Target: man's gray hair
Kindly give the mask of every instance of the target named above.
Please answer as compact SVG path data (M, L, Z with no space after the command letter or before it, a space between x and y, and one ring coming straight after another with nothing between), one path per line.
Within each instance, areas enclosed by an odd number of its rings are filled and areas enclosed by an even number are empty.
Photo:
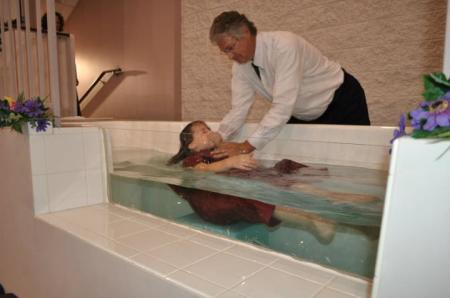
M255 37L257 33L257 30L255 26L245 15L240 13L236 11L228 11L222 13L215 18L211 26L209 36L211 42L215 44L218 40L219 36L223 34L229 34L237 38L241 36L242 31L241 30L244 25L249 29L250 33Z

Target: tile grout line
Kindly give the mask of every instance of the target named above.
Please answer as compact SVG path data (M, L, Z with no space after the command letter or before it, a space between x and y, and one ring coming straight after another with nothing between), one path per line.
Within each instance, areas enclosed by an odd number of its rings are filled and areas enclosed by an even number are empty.
M99 249L125 260L129 260L129 256L126 256L115 251L105 247L88 238L82 236L74 231L69 231L63 226L52 224L54 223L47 222L45 218L39 218L47 224L56 228L71 236L76 238L89 244ZM137 250L133 248L105 237L95 232L93 232L71 222L64 219L60 216L55 216L66 224L74 226L80 229L93 234L103 239L112 241L126 248L131 249L137 251Z
M327 289L329 284L330 284L338 277L335 275L331 277L330 280L329 280L325 283L323 285L320 289L318 289L316 293L312 295L312 298L316 297L321 292L325 289Z
M176 268L177 269L167 274L161 276L167 277L167 276L176 272L180 271L187 272L183 270L182 269L190 266L200 261L208 258L219 253L221 253L215 249L213 249L217 251L216 252L208 256L206 256L194 262L184 266L180 267L174 266L176 265L171 264L157 256L151 254L152 251L163 248L164 247L175 243L183 241L187 239L180 238L180 239L153 248L149 250L143 251L139 251L139 253L132 256L133 257L134 257L139 254L143 254L150 257L155 259L161 262ZM212 249L214 248L207 247L207 248ZM201 245L202 246L206 247L207 246ZM195 243L199 245L201 244Z
M89 205L89 196L90 198L89 191L88 177L87 168L87 155L85 135L82 129L81 133L81 137L83 145L83 165L84 177L84 181L86 192L86 204Z
M136 251L139 253L140 252L138 249L131 247L128 245L118 241L100 233L91 230L73 221L68 219L61 215L54 213L50 213L52 214L67 224L72 225L78 228L93 234L106 240L108 240L125 247ZM88 239L84 239L86 241L92 244L93 245L109 251L113 251L111 250L103 247ZM73 235L77 236L79 238L83 239L81 235L75 234ZM73 233L69 231L68 231L61 227L61 229L62 229L67 232L73 234ZM118 220L114 222L119 222L124 220ZM136 253L132 256L137 255ZM125 256L124 256L122 257L129 258Z
M212 297L199 289L195 288L192 286L180 281L170 278L168 274L165 278L171 282L172 282L184 288L186 288L192 291L193 292L198 294L205 298ZM201 280L216 286L220 288L224 288L223 287L204 279L199 277L194 274L191 274L192 275ZM178 270L171 273L169 274L173 274L180 271L184 273L190 274L190 273L187 272L182 270Z
M312 282L320 284L322 284L322 283L316 280L310 279L306 277L302 276L286 270L274 267L270 267L273 269L299 278ZM324 285L327 284L337 276L333 273L329 273L332 275L330 279L323 283ZM328 273L328 271L320 269L321 273L322 272ZM306 261L300 260L301 261L306 263ZM312 266L311 268L313 268Z
M180 269L176 271L182 271L187 272L183 269L185 269L202 261L222 253L223 250L220 250L216 249L203 245L202 245L198 243L194 243L196 244L210 249L215 250L215 252L207 256L201 258L187 265L178 267L176 268ZM153 257L160 259L158 257L154 256ZM194 273L189 273L192 274ZM198 277L197 274L196 276ZM180 241L182 241L181 239ZM153 248L152 250L154 250Z
M49 186L48 171L47 151L47 146L46 137L44 134L43 138L44 152L43 151L44 157L43 155L45 167L45 176L46 190L47 208L50 213L52 211L50 207L51 207L50 192ZM33 202L34 204L34 199Z
M227 291L231 291L236 288L237 288L237 286L243 282L247 281L249 279L254 276L258 273L268 268L272 268L270 266L274 263L279 260L277 257L276 259L266 264L264 264L258 263L264 266L261 267L261 268L250 274L243 279L239 281L235 284L228 288L223 292L218 295L220 295L226 292ZM240 291L236 291L240 294L242 293Z
M108 202L109 200L108 191L109 193L108 178L108 167L107 165L108 161L107 152L106 154L107 148L107 144L105 140L105 133L103 129L99 127L97 127L99 131L98 139L99 143L99 149L101 154L100 173L101 171L102 193L102 202Z
M138 223L144 225L145 225L150 228L156 229L165 225L167 224L165 223L163 223L159 225L150 225L150 224L143 221L140 221L136 218L138 217L127 217L129 218L125 218L133 222Z
M212 254L199 259L187 265L179 267L173 266L175 265L170 264L168 264L177 268L177 270L166 275L166 277L179 271L192 275L208 283L212 284L221 288L225 288L226 289L223 285L220 285L212 281L208 280L203 277L191 272L185 270L185 269L202 261L222 253L230 247L227 247L219 250L199 243L195 242L197 244L210 249L216 250L216 252L212 253ZM158 256L150 256L166 263L165 261L157 257Z
M181 241L182 241L182 238L157 230L156 229L148 228L148 229L141 231L131 233L126 236L122 236L117 238L118 239L114 239L107 237L108 239L116 241L121 244L124 243L120 241L121 239L132 236L142 233L147 232L153 230L173 236L177 238L176 240L165 243L157 246L151 249L151 250L160 248L165 246L171 244ZM146 251L142 251L136 248L133 249L143 252L145 252ZM148 249L147 251L149 251Z
M137 234L149 231L152 229L146 226L145 225L145 229L141 230L137 229L132 229L135 231L129 232L119 236L116 238L113 237L108 235L104 235L104 237L105 237L112 240L116 241L119 239L135 235L136 234ZM110 224L122 223L128 221L126 218L125 220L117 221L116 221Z

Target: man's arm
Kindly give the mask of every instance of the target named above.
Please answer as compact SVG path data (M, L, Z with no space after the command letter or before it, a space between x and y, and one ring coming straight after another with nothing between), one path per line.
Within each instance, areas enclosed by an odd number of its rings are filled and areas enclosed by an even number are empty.
M222 140L226 140L238 130L241 128L244 123L249 110L255 99L255 92L254 88L249 80L242 71L241 66L233 66L233 75L231 85L232 92L231 109L222 120L217 131L221 136Z
M209 139L218 147L212 153L215 158L220 158L252 152L255 148L247 142L241 143L223 142L241 128L244 123L249 110L255 99L255 91L253 85L240 68L242 66L235 66L233 67L232 90L232 108L223 119L220 124L217 132L210 132Z
M248 138L248 142L257 149L260 149L276 137L292 115L300 90L301 82L303 79L303 51L294 40L288 39L282 47L278 49L274 59L275 73L275 80L273 88L273 99L271 107L261 121L254 133Z
M271 107L259 124L257 128L249 138L244 143L224 143L219 145L217 149L212 152L213 156L217 158L222 157L251 152L262 148L277 136L292 115L293 110L297 100L303 73L302 50L290 42L296 42L290 39L287 44L282 49L277 52L275 63L275 80L273 88L273 99ZM241 121L239 128L243 123ZM221 133L222 139L225 139Z

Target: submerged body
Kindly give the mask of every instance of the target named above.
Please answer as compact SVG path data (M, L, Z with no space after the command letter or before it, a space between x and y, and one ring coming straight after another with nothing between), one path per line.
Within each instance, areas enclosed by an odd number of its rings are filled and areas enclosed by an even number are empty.
M174 185L169 185L175 192L187 201L196 214L206 221L220 225L228 225L243 221L250 223L262 223L268 226L274 226L279 224L280 220L274 217L275 205L269 204L255 200L242 198L235 196L197 189L188 188Z
M235 223L239 221L244 221L252 223L263 223L269 226L273 226L279 224L280 220L274 216L275 205L269 204L255 200L242 198L234 196L207 191L176 186L170 186L173 190L186 199L199 216L206 220L214 223L223 225ZM289 184L289 180L281 179L283 174L290 174L308 166L289 160L282 160L272 168L261 169L249 171L231 170L222 173L232 176L241 177L244 175L248 177L259 177L276 183L276 180ZM209 164L215 162L210 150L204 150L183 159L183 167L194 167L198 164L203 163Z
M325 219L316 214L304 211L300 209L268 204L256 200L202 190L175 186L170 186L174 191L188 201L194 211L205 220L217 224L229 224L241 221L253 223L262 223L272 227L282 221L288 223L304 226L313 231L315 236L321 241L329 241L333 238L336 225L334 221ZM169 165L182 162L183 166L197 170L216 172L237 178L249 178L270 183L276 186L290 187L299 183L292 174L310 167L291 160L282 160L273 167L265 168L260 167L257 160L253 158L252 154L241 154L224 158L218 158L211 154L217 145L207 137L212 132L203 121L194 121L187 125L180 134L180 151L169 160ZM328 191L310 185L302 191L314 196L324 196L331 199L340 199L347 196L352 196L352 194L337 193ZM323 171L327 173L325 168L315 170Z
M323 219L321 216L296 209L266 203L256 200L250 199L203 190L170 185L175 192L189 202L192 209L203 219L214 224L227 225L243 221L250 223L261 223L270 227L275 226L283 222L297 225L301 225L309 229L317 237L319 241L326 242L333 240L336 225L333 221ZM297 181L294 179L289 179L288 175L296 173L303 168L309 168L309 167L291 160L285 159L276 163L273 167L267 168L258 167L256 170L245 171L236 169L232 169L222 172L224 175L243 178L259 179L280 186L288 187ZM210 164L217 161L211 154L211 150L203 150L199 152L191 155L182 161L184 167L194 167L200 164ZM325 172L326 169L319 169Z

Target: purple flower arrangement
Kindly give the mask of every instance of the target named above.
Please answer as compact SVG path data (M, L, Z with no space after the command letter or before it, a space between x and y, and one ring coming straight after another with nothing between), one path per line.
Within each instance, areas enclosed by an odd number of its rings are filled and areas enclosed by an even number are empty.
M421 102L417 108L405 114L401 115L399 123L399 128L394 131L394 137L391 141L391 143L396 139L407 134L405 130L408 120L413 130L410 135L415 138L431 138L450 139L450 82L443 73L432 73L424 76L424 81L425 91L423 94L425 101Z
M23 124L29 123L37 132L46 130L53 121L53 117L49 109L45 105L44 101L39 97L24 99L23 93L15 100L10 97L5 97L0 100L0 128L8 127L22 134L22 128Z

